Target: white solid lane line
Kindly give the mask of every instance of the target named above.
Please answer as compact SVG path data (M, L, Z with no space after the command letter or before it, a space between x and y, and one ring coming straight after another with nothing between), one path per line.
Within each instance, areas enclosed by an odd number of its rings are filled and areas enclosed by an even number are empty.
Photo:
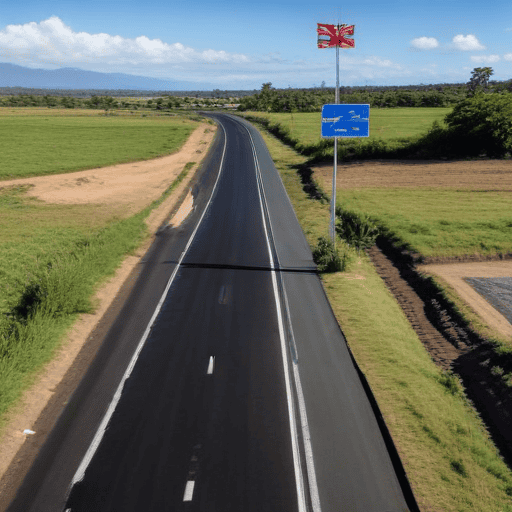
M288 408L290 429L292 448L299 512L306 512L307 508L306 501L303 476L302 472L298 442L298 432L295 418L290 379L290 375L284 330L284 324L281 309L281 303L278 290L274 259L273 259L269 236L266 223L263 202L267 200L261 197L264 192L261 174L254 144L249 130L246 128L250 138L251 142L258 184L258 192L263 223L269 256L276 309L278 320L278 325L281 347L281 352L283 360L285 382ZM261 191L259 185L261 182Z
M223 163L227 144L227 136L225 132L224 127L220 124L224 132L225 138L225 142L218 175L210 197L201 217L198 222L169 280L151 319L118 386L111 402L97 430L93 439L70 484L69 493L75 484L84 478L85 472L93 457L103 437L108 424L113 413L120 399L125 382L131 373L136 363L140 353L148 337L154 322L159 313L171 285L185 256L209 207L216 190L222 170Z
M288 317L291 336L291 345L293 374L299 402L299 411L301 422L303 443L305 451L309 488L313 512L321 512L321 508L315 469L306 409L298 367L298 357L296 345L290 318ZM292 436L292 443L300 511L307 509L298 445L298 432L293 411L293 406L291 388L289 383L288 372L289 367L281 311L281 303L278 292L276 272L272 270L273 285L278 315L283 360L285 371L285 376ZM249 129L245 126L250 138L256 167L263 195L259 191L260 202L263 217L263 201L266 205L266 199L261 172L256 154L255 146ZM264 217L263 219L272 269L275 269ZM285 305L289 317L289 309L286 291L282 282ZM272 225L268 227L272 232ZM287 200L291 203L287 195Z
M212 374L213 374L214 369L215 357L214 356L210 356L209 365L208 364L207 374L211 375Z
M195 483L195 481L189 480L186 485L184 493L183 501L192 501L193 494Z

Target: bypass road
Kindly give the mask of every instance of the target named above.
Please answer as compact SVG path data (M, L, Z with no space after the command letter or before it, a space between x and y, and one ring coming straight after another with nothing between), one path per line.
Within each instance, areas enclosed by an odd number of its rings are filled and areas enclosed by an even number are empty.
M10 511L56 512L204 511L348 511L383 512L415 510L414 500L379 423L322 288L308 246L279 177L260 135L250 124L231 115L209 113L221 125L205 165L202 180L194 192L194 211L179 228L166 227L149 254L139 281L122 312L110 330L93 364L74 394L11 505Z

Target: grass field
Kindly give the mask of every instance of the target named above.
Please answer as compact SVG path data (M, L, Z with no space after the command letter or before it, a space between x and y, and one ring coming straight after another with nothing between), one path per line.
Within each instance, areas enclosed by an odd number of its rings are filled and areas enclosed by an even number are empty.
M16 401L41 366L51 358L60 341L79 313L91 311L94 307L90 300L97 286L113 273L126 255L133 251L148 234L144 219L188 172L186 167L160 199L139 213L127 218L122 206L100 205L64 205L47 203L27 196L23 186L0 188L0 349L0 431L5 424L6 412ZM63 172L132 160L140 160L177 151L197 126L197 122L187 117L107 117L96 111L63 110L35 109L0 109L0 130L3 142L0 148L1 174L4 179Z
M194 122L181 116L160 116L154 113L144 117L140 114L129 116L107 116L101 111L65 109L61 110L47 109L32 109L37 113L31 114L31 109L19 109L7 108L0 110L0 137L2 141L0 152L0 180L76 171L120 163L153 158L171 153L177 150L188 137L195 126Z
M370 113L370 139L376 139L391 140L416 137L426 132L436 119L442 126L444 124L443 117L453 109L449 108L393 108L385 109L371 108ZM321 135L321 113L277 113L247 112L243 115L268 118L272 123L277 123L288 129L292 137L300 140L304 145L315 144L322 140Z
M337 189L337 202L342 208L368 214L406 245L412 251L426 257L444 258L459 257L470 255L487 256L512 252L512 191L476 191L445 189L368 189L354 190Z
M426 511L463 512L512 512L512 473L503 462L474 410L465 398L458 380L440 369L432 361L398 305L387 289L364 253L359 257L353 251L347 272L322 275L322 281L332 307L358 363L369 382L397 448L421 510ZM296 171L308 159L283 144L270 134L260 130L279 171L310 246L315 246L318 237L328 235L329 205L309 198L303 189Z

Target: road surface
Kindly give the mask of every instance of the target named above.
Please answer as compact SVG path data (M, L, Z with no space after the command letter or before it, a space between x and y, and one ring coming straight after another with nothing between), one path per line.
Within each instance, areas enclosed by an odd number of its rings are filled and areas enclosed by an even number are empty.
M387 512L417 509L391 444L382 429L323 290L306 241L269 154L258 132L247 122L229 114L210 114L222 126L206 161L202 180L194 192L194 211L178 229L166 228L146 259L146 267L119 318L114 323L87 374L69 402L9 509L22 512L240 511Z

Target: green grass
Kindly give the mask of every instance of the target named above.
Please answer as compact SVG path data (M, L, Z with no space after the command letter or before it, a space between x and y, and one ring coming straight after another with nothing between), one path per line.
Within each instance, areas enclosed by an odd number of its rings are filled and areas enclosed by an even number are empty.
M33 249L37 251L34 255L22 252L20 260L10 274L2 275L2 284L18 283L14 294L10 296L9 313L2 315L0 325L0 415L4 414L18 398L36 370L49 360L60 341L79 313L91 312L93 308L90 299L98 283L107 276L112 275L125 254L135 249L146 233L144 215L139 214L130 218L111 223L102 229L92 231L87 235L76 230L61 228L41 230L39 234L29 240L27 250ZM1 250L3 258L20 253L13 244L10 251ZM54 236L58 246L49 251L49 238ZM49 252L43 254L45 247Z
M512 512L512 473L503 462L488 436L480 419L465 398L458 380L440 369L433 363L406 318L365 255L358 256L353 252L348 272L322 275L324 286L336 316L345 333L352 352L369 382L394 441L421 509L427 511L462 512ZM297 175L297 168L308 160L266 132L260 130L279 171L300 223L311 246L316 245L318 237L327 235L329 222L329 204L308 198Z
M178 150L196 126L192 120L176 116L112 116L91 115L89 111L77 111L75 116L65 115L58 115L50 109L39 109L37 114L31 115L26 110L16 115L10 113L13 109L7 109L4 113L0 108L0 138L2 142L0 150L0 180L69 172L127 162L154 158L172 153Z
M337 188L337 204L345 209L367 213L412 251L428 258L440 258L461 257L469 255L487 256L512 252L512 191L477 191L446 189L375 189L370 188L346 190Z
M167 197L187 175L194 162L189 162L164 194L141 212L128 218L119 218L114 211L103 210L94 206L65 206L48 204L23 196L22 186L0 192L0 229L4 228L7 240L0 245L0 346L0 433L8 420L8 411L15 404L40 368L53 356L78 314L93 311L95 306L90 300L97 287L107 278L113 274L125 256L135 250L148 235L144 218Z
M394 108L386 109L370 108L370 139L381 139L387 141L398 139L416 137L427 132L435 120L444 126L444 116L450 112L453 108ZM243 115L266 118L273 123L281 125L290 131L290 135L305 145L315 144L322 140L321 135L321 112L313 113L279 113L247 112Z

